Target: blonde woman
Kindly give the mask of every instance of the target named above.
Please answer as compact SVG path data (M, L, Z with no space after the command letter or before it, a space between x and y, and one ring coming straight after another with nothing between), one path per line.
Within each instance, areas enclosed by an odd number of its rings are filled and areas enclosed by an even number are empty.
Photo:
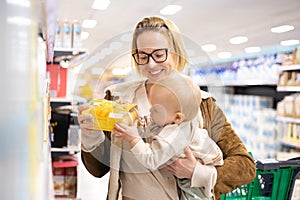
M131 153L129 144L114 136L107 132L88 130L94 123L84 123L82 122L92 117L89 115L83 115L79 114L78 119L82 133L82 160L85 166L90 173L97 177L101 177L110 171L110 176L108 194L108 198L113 200L122 199L124 193L134 193L139 194L131 199L145 200L150 199L179 199L179 195L174 177L190 179L192 188L201 188L206 187L209 172L217 171L217 179L214 188L215 199L221 199L221 194L226 193L241 185L249 183L254 179L256 171L255 164L243 143L227 121L223 112L217 105L209 94L201 91L201 100L200 109L202 114L203 126L208 132L208 134L216 143L222 151L224 160L224 165L211 168L211 166L204 165L192 156L189 148L186 149L185 154L190 155L185 158L172 159L174 162L164 168L151 172L138 163ZM112 99L117 98L122 101L136 103L138 106L140 115L144 117L145 121L144 125L147 126L150 113L150 106L148 93L153 83L166 76L174 71L182 71L188 63L185 51L179 30L170 20L163 18L154 16L152 17L146 17L137 24L133 33L132 46L132 54L135 61L137 71L146 79L141 81L135 81L118 84L111 86L106 89L106 99ZM144 181L139 186L143 188L142 192L135 188L130 187L130 184L124 185L121 183L126 179L127 183L140 181L142 177ZM79 107L79 112L89 107L87 104ZM137 166L131 170L132 163L135 161Z

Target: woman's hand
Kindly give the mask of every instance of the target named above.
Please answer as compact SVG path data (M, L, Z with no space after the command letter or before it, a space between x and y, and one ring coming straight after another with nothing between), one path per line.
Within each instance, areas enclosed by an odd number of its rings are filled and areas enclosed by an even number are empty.
M102 131L90 129L94 126L93 116L89 114L82 114L82 111L86 110L90 108L90 105L88 104L83 104L78 107L78 121L81 131L81 141L83 149L83 150L87 151L91 151L100 143L104 141L105 137Z
M184 152L184 153L186 157L184 158L173 158L171 162L170 160L165 168L165 169L170 172L178 178L186 178L191 179L194 171L194 169L197 163L197 161L189 147L187 147Z

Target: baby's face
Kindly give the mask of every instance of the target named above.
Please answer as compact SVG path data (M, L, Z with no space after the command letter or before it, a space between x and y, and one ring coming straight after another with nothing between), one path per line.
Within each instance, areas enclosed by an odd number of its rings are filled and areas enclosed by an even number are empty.
M168 90L166 88L159 86L155 85L151 87L150 93L150 97L149 99L152 106L150 110L150 114L152 121L156 123L157 125L162 126L173 123L175 119L175 113L179 111L178 106L177 100L173 93L172 93Z

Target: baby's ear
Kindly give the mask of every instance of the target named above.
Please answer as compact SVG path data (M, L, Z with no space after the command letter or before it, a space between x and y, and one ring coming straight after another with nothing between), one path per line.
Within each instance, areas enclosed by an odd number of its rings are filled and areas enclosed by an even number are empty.
M180 124L184 119L184 114L180 112L176 112L175 114L174 123L176 124Z

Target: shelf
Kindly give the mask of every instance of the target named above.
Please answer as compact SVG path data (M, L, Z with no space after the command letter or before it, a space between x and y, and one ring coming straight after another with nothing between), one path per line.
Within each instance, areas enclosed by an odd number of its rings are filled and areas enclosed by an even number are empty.
M293 148L300 149L300 143L293 142L282 140L281 143L285 146L292 147Z
M215 87L228 87L233 86L231 87L238 86L276 86L277 84L278 83L274 81L270 81L254 80L247 80L243 81L225 81L221 84L208 84L210 83L199 84L200 86Z
M278 86L277 89L278 92L300 92L300 86Z
M54 51L54 57L65 56L76 56L87 52L87 50L86 49L82 49L66 48L56 48L55 46Z
M279 122L285 122L290 123L288 122L293 123L300 123L300 118L296 119L298 118L284 117L276 117L276 120Z
M52 146L51 151L52 152L68 152L72 154L80 152L80 148L78 147L64 148L53 148Z
M282 71L280 72L285 71L300 70L300 65L293 65L289 66L281 66L279 67L279 71Z

